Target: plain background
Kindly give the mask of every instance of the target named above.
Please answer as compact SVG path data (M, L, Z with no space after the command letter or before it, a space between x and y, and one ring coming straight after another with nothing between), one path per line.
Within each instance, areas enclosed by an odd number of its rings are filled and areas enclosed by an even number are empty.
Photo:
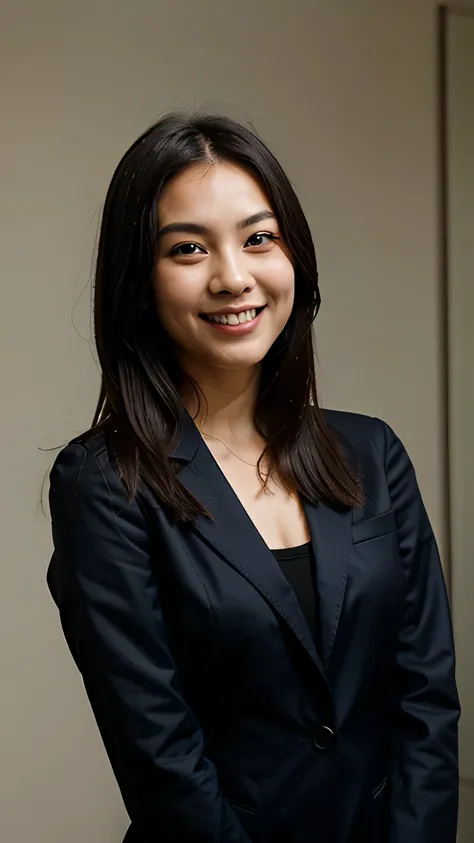
M156 117L169 108L203 106L245 121L248 115L284 165L300 197L315 237L324 304L316 325L322 404L384 417L405 442L415 462L427 507L442 548L446 545L443 443L441 310L437 206L436 89L436 21L434 0L192 0L171 2L110 0L2 0L0 8L1 171L0 222L1 286L0 333L2 468L0 607L1 686L0 697L0 836L10 843L117 843L128 823L78 676L63 642L44 579L51 548L49 521L40 510L41 483L55 456L41 449L58 447L90 424L99 381L92 348L89 311L91 262L101 206L113 169L126 148Z
M474 294L474 168L472 157L474 146L474 6L471 15L449 14L447 21L447 144L448 181L449 307L449 375L450 453L452 598L457 652L458 680L463 712L460 731L460 753L463 788L461 792L460 841L467 843L474 838L474 663L473 659L474 617L472 609L474 590L474 545L471 514L474 503L474 449L472 445L472 421L474 417L474 333L473 328Z

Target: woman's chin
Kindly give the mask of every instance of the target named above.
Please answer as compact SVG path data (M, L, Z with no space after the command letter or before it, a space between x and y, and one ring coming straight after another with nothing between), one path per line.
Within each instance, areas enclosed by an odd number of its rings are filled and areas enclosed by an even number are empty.
M207 347L188 347L185 353L181 352L179 357L182 367L187 371L193 370L208 371L215 369L234 371L244 370L259 367L270 349L274 340L270 342L257 342L241 344L234 343L225 348L207 345Z
M267 352L266 349L260 353L229 353L225 355L221 354L212 355L207 358L206 364L211 367L225 368L231 371L233 370L252 369L260 366Z

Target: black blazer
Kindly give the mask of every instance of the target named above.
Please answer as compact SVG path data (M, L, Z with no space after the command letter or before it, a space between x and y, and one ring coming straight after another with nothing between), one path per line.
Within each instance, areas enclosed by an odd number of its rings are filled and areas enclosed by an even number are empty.
M132 823L125 838L128 843L389 843L455 843L457 807L457 728L459 706L455 683L452 633L445 587L436 545L407 453L392 431L377 419L328 411L328 422L345 438L365 486L366 507L342 513L324 505L305 504L314 549L319 607L319 653L296 598L273 556L239 502L188 415L174 459L180 462L179 481L207 506L216 521L200 518L194 527L174 523L144 485L131 505L113 464L104 433L76 440L62 451L51 473L51 507L55 551L49 571L49 586L60 611L64 633L78 667Z

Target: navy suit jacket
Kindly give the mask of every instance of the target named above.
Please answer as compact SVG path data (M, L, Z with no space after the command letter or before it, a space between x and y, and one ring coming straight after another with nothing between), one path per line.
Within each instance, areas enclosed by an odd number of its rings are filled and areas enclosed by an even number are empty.
M327 412L328 423L342 435L365 488L365 508L339 512L330 506L304 503L314 549L319 625L318 651L293 591L187 414L174 460L180 462L179 481L209 509L215 521L200 517L194 526L175 523L144 484L132 504L116 471L103 432L77 439L61 452L52 471L50 497L55 550L48 575L49 587L59 608L64 634L78 667L130 818L128 843L455 843L457 812L457 728L459 706L455 683L452 632L445 586L436 546L409 458L393 432L380 420L345 413Z

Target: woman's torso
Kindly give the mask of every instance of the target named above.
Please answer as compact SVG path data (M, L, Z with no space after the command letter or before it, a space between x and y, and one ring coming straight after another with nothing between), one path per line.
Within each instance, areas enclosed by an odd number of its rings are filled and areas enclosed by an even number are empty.
M281 500L279 514L271 521L251 508L244 490L224 475L206 447L193 439L179 473L180 481L208 507L215 520L202 519L193 527L180 527L169 518L146 488L142 489L137 504L149 529L150 556L170 648L185 698L201 726L207 755L215 766L222 791L253 840L268 843L317 840L346 843L356 826L364 830L364 843L379 841L381 809L390 748L388 724L392 667L403 605L403 576L399 560L395 523L383 470L375 445L365 461L368 482L379 490L360 511L336 512L327 506L304 504L297 519L294 503ZM76 630L65 596L73 587L58 556L50 574L51 588L64 607L63 622L67 638L83 675L101 732L132 820L140 815L140 801L135 784L144 774L135 749L122 739L99 682L87 676L88 633ZM308 534L311 539L318 604L318 651L295 591L269 548L278 538L288 545L304 543ZM120 514L123 507L123 493L103 440L99 437L75 448L85 448L100 467L97 482L105 478L109 503ZM137 596L136 610L140 612L140 599L131 566L125 561L122 574L124 587ZM154 740L152 732L142 738L145 757ZM287 518L303 528L281 533ZM132 825L129 840L146 841ZM371 433L363 443L370 448Z

